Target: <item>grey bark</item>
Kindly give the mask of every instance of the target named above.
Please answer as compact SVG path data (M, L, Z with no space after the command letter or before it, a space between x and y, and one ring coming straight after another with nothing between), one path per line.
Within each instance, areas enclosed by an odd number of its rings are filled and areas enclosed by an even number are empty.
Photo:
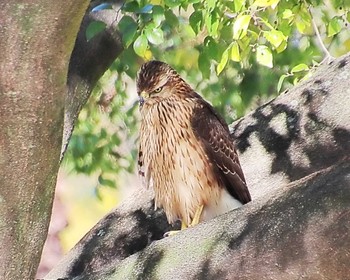
M68 70L68 63L80 23L88 4L86 0L76 1L0 1L0 144L0 279L33 279L40 259L42 247L46 237L51 211L54 190L59 164L64 113L64 102L66 90L66 78Z
M73 131L75 122L83 106L90 96L92 91L98 80L123 50L121 39L116 27L120 16L119 10L121 1L108 1L113 3L113 9L102 10L94 12L91 12L93 8L99 4L99 1L92 1L84 17L78 34L76 40L73 52L69 63L68 82L68 90L65 102L65 114L64 125L63 142L61 152L61 161L68 146L69 140ZM106 23L106 29L98 34L89 41L86 40L86 30L90 23L96 20Z
M142 189L99 222L64 258L48 275L46 279L66 278L85 279L300 279L345 279L349 276L348 259L350 251L350 162L350 55L348 54L317 70L311 78L259 108L233 125L233 133L240 155L241 161L253 199L249 204L169 238L161 239L164 232L170 229L161 210L153 211L152 193Z
M0 114L1 118L0 131L0 279L30 279L34 277L40 258L42 247L46 237L51 212L53 195L59 163L65 151L77 117L97 81L121 51L120 37L114 28L116 24L116 11L112 10L90 13L91 9L99 2L94 0L88 7L90 1L76 1L57 3L49 3L39 1L0 1ZM97 19L107 23L107 29L88 42L85 38L85 31L90 22Z

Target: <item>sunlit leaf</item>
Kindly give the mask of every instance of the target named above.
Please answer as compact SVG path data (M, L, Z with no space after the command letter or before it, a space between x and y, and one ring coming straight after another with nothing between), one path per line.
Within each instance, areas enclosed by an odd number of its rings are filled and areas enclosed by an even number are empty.
M237 42L236 41L232 43L230 56L231 60L238 62L239 62L241 58L240 56L240 52L239 47Z
M282 14L282 18L285 19L289 19L293 17L294 17L294 12L293 14L292 10L288 9L285 9Z
M333 36L337 34L341 31L341 27L340 22L338 17L333 17L328 24L327 29L327 33L329 37Z
M273 67L273 57L270 49L266 46L261 45L257 47L256 54L256 58L258 63L260 64L268 67L271 68Z
M277 92L280 92L281 89L284 81L287 76L288 78L288 75L284 74L283 73L279 79L277 86Z
M303 71L305 71L309 70L309 68L306 64L302 63L300 64L299 64L292 68L291 73L295 73Z
M273 8L276 7L276 6L280 0L257 0L252 4L259 7L267 7L272 6Z
M205 25L207 29L209 35L215 37L218 35L217 30L218 32L219 23L219 19L215 11L214 9L214 11L205 13L204 18Z
M264 31L263 34L266 39L276 48L278 48L282 43L282 42L287 40L287 39L281 31L273 30L269 31Z
M208 10L213 10L211 9L215 8L216 2L218 1L214 0L207 0L206 2Z
M149 24L145 29L145 34L149 42L155 45L157 45L161 44L164 40L163 31L159 28L157 28L153 25L155 24Z
M305 34L312 34L313 32L312 22L312 18L308 10L304 7L302 7L297 14L297 16L295 22L297 28L300 33Z
M247 0L235 0L233 1L234 3L235 12L237 12L241 11L242 7L245 5L246 1Z
M286 49L288 44L287 45L287 41L282 41L282 43L275 49L277 53L280 53Z
M141 34L135 41L133 45L134 50L136 54L142 57L144 57L147 49L148 47L148 42L147 38L145 34Z
M249 15L239 15L234 23L233 30L233 39L235 39L237 40L242 38L246 36L248 27L251 19L251 16Z
M218 65L217 66L216 70L218 75L220 74L225 67L227 63L229 54L228 56L229 49L226 49L223 53L220 61Z

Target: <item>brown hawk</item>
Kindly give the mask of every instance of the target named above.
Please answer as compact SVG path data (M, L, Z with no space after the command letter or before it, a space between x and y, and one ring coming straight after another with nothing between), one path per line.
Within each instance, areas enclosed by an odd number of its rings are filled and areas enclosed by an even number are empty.
M142 65L138 75L137 84L137 92L140 98L141 129L140 127L139 172L143 178L145 185L154 189L155 197L155 206L163 208L170 224L179 219L182 221L182 228L194 225L201 221L207 220L251 201L251 199L233 142L227 125L214 109L182 79L178 73L167 64L159 61L151 61Z

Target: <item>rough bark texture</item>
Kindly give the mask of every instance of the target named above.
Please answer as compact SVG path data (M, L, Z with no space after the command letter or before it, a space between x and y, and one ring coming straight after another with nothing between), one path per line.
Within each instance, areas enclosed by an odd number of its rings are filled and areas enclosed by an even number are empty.
M115 2L112 9L90 12L94 7L99 4L99 1L92 1L83 19L76 41L69 65L68 82L68 91L65 102L65 115L64 126L63 143L61 153L61 161L67 148L71 135L73 131L75 122L83 106L88 99L99 78L101 77L123 49L120 36L116 30L116 26L119 20L117 12L122 1L108 1ZM86 29L93 20L98 20L104 22L107 26L105 30L97 35L89 41L86 40Z
M310 79L253 112L233 125L233 134L236 139L242 165L254 200L243 207L166 239L158 240L169 228L161 211L153 212L152 193L143 190L103 219L73 248L56 268L45 279L67 278L86 279L297 279L345 279L349 276L348 259L350 252L350 165L349 161L350 149L350 54L321 67Z
M88 4L88 0L69 1L24 1L0 1L0 158L0 279L33 279L40 259L42 247L46 237L51 211L54 189L58 170L61 145L68 64L80 23Z

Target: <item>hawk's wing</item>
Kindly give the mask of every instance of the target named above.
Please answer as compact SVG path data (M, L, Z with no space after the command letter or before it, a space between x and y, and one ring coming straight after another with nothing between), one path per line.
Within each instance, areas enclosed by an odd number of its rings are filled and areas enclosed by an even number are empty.
M216 170L214 172L218 173L219 177L225 185L230 194L244 204L252 200L248 189L245 180L239 161L237 153L226 122L214 111L213 107L201 98L199 96L197 106L194 110L191 123L195 135L204 148L210 161L212 162Z

